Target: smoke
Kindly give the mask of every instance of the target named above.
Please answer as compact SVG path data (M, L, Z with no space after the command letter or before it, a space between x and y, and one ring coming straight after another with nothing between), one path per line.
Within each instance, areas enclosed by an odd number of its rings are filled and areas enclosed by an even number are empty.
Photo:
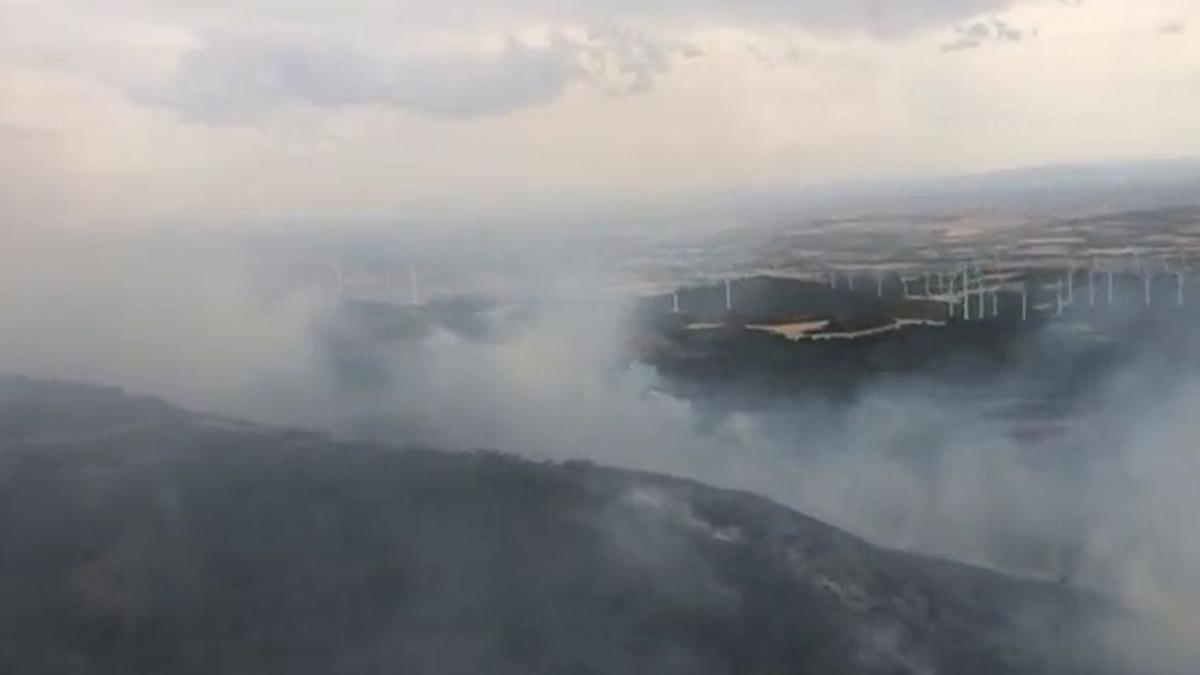
M315 298L299 293L280 293L258 278L246 263L247 250L226 238L121 236L11 234L4 241L0 264L0 310L6 316L0 346L0 371L119 385L205 410L240 411L251 417L274 417L273 405L263 399L304 380L311 355L303 326L314 310Z
M1200 409L1200 382L1186 372L1164 382L1162 364L1151 356L1132 360L1090 384L1070 427L1049 442L1029 443L982 411L975 393L918 375L872 381L848 402L810 395L771 398L733 409L707 399L682 397L653 367L630 359L631 314L628 301L596 289L610 282L579 265L524 271L541 283L505 289L504 299L464 312L480 322L468 331L450 313L410 330L373 326L370 315L335 304L324 259L303 246L269 255L243 241L223 239L25 237L8 241L0 268L0 307L6 319L0 348L0 372L103 382L161 396L188 407L277 424L322 428L344 436L453 449L492 449L555 461L579 459L670 474L763 494L877 543L1096 589L1169 619L1186 636L1200 630L1200 537L1193 480L1200 467L1194 448ZM1017 396L1043 394L1032 356L1022 370L977 385Z

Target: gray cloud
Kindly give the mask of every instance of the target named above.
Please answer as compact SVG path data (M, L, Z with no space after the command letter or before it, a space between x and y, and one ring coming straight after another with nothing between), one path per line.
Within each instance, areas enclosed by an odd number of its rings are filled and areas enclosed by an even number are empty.
M501 27L525 23L655 27L659 24L741 26L766 23L826 31L865 32L885 39L923 30L935 29L980 15L1002 11L1022 0L785 0L510 0L500 3L489 0L457 0L453 2L429 3L416 0L348 0L340 3L270 0L174 0L154 3L149 0L120 0L110 5L167 18L176 23L182 18L212 25L246 25L266 21L276 22L302 16L320 28L366 20L380 25L408 28Z
M977 48L989 43L1007 43L1018 42L1036 36L1036 32L1027 32L997 18L955 27L956 40L943 44L941 48L943 52L951 52Z
M601 82L617 93L639 93L653 89L657 77L666 73L675 57L698 57L699 50L684 43L658 40L639 31L591 31L585 41L554 33L545 44L532 45L510 37L504 49L495 53L457 52L391 58L332 41L245 33L215 35L182 57L170 79L162 85L135 90L135 99L173 109L190 120L221 124L251 120L278 106L295 103L329 107L366 104L394 106L449 117L471 117L502 114L556 100L573 81Z
M846 31L865 32L881 38L896 37L916 31L941 26L988 12L998 11L1013 5L1015 0L875 0L542 0L521 0L505 4L507 11L554 17L560 20L580 20L603 23L635 23L668 20L676 22L709 23L744 25L754 23L780 23L821 31ZM459 16L470 16L481 3L471 3L473 8L467 11L459 7L452 11Z
M764 46L751 43L746 45L747 52L756 63L768 70L774 70L782 67L793 66L811 61L811 55L795 46L788 46L781 50L772 50Z
M517 0L503 4L473 0L433 4L404 0L393 3L352 0L337 5L303 2L283 13L279 0L254 0L250 2L179 0L161 4L138 0L121 0L103 15L202 39L199 47L183 55L171 76L153 75L154 85L135 75L119 83L139 101L172 109L191 120L219 124L252 121L279 105L300 104L321 106L386 105L452 117L471 117L501 114L557 100L574 82L589 82L615 93L630 94L649 91L677 58L699 55L697 48L667 37L703 27L782 25L802 28L817 33L859 33L885 39L936 28L1009 7L1020 0L915 0L899 3L888 0L693 0ZM483 34L495 35L530 25L571 27L535 44L512 38L505 48L487 53L464 47L460 52L404 56L389 50L408 35L448 34L466 38ZM89 16L70 0L58 0L49 6L58 19Z
M288 103L334 106L361 104L385 104L453 116L471 116L504 112L552 100L580 73L576 48L558 39L545 46L530 46L511 39L503 51L495 55L455 54L439 57L384 58L336 43L239 34L212 37L204 46L183 56L171 80L165 86L137 93L140 99L175 109L187 118L218 123L250 119L275 106Z
M667 73L676 57L695 58L702 56L703 52L698 47L683 42L658 40L645 33L631 30L611 29L599 30L593 29L588 34L589 44L581 47L594 67L592 75L598 79L608 80L614 83L618 92L635 93L650 91L654 88L656 78Z
M726 2L714 2L706 3L732 14L742 9L812 28L834 30L844 29L863 30L879 37L892 37L970 17L989 11L1000 10L1012 4L1012 0L918 0L900 3L893 0L850 0L842 2L832 2L825 0L813 0L802 2L760 0L748 3Z
M1159 34L1172 36L1177 35L1181 35L1187 32L1187 23L1181 20L1169 20L1159 25L1157 30Z

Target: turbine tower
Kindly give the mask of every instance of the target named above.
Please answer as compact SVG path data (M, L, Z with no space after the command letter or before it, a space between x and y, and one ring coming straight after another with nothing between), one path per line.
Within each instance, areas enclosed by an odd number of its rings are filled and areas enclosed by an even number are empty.
M732 292L732 287L731 280L727 278L725 281L725 305L726 311L732 311L733 307Z
M964 265L962 269L963 295L963 317L965 321L970 321L970 305L969 276L968 266Z
M955 316L956 304L953 294L953 277L950 277L951 282L948 287L943 281L942 286L944 295L948 309L948 316L952 318Z
M1088 275L1089 306L1094 306L1096 297L1094 260L1089 264Z
M420 304L420 298L418 282L418 275L415 267L410 267L410 297L412 305L416 305Z

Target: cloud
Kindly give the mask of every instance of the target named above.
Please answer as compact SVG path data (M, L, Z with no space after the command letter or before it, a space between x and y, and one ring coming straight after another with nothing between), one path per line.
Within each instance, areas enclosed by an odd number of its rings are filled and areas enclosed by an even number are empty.
M812 58L811 54L794 45L789 45L779 49L772 49L769 45L749 43L746 47L746 51L754 62L769 71L784 67L811 62Z
M785 2L517 0L501 3L465 0L443 3L293 0L116 0L102 4L44 0L30 13L27 2L0 8L0 122L55 130L59 140L24 140L0 162L13 189L0 202L8 220L91 228L192 227L208 222L341 221L347 213L377 217L523 218L637 202L691 203L673 195L731 193L786 182L797 187L876 177L974 172L1015 165L1196 153L1188 129L1197 109L1190 42L1160 38L1153 30L1168 18L1194 23L1193 12L1175 0L1094 2L1079 10L1040 0L944 2ZM992 49L985 58L949 58L938 47L962 38L953 27L989 23L994 15L1023 32L1039 25L1051 39L1021 42L1019 49ZM1173 48L1148 59L1127 29ZM684 64L699 45L705 57ZM578 196L566 208L563 192Z
M558 39L542 46L530 46L511 38L503 49L495 54L460 53L392 59L364 52L343 44L243 34L214 36L197 49L184 55L171 79L163 87L137 93L142 100L172 108L189 119L220 123L252 119L275 107L290 103L302 103L326 107L362 104L381 104L415 109L435 114L465 117L506 112L555 99L579 73L576 50Z
M780 25L817 31L862 32L881 38L892 38L945 25L985 13L1003 10L1015 4L1014 0L864 0L518 0L506 3L502 12L511 15L539 16L546 19L601 24L639 25L663 22L725 26ZM484 8L481 1L464 6L459 2L453 10L446 10L460 17L481 14L496 14L497 10Z
M1027 32L997 18L954 27L957 38L950 42L943 44L941 48L943 52L951 52L977 48L988 43L1006 43L1019 42L1030 37L1036 37L1036 32Z
M0 122L0 143L6 144L42 140L55 137L56 133L52 130L26 125L12 124Z
M1186 34L1188 26L1187 23L1181 20L1171 20L1162 23L1157 27L1157 32L1162 35L1172 36Z
M109 13L127 13L160 18L177 26L181 20L195 25L260 26L265 23L303 25L324 30L365 23L382 30L394 27L405 30L452 30L466 28L501 28L519 25L631 26L646 28L673 26L748 27L770 25L829 32L858 32L889 39L925 30L935 29L985 14L1002 11L1018 4L1020 0L781 0L510 0L501 4L492 0L459 0L434 4L417 0L348 0L338 3L303 0L287 3L276 0L174 0L165 3L146 0L118 0L106 4ZM71 0L56 0L67 6Z
M840 2L817 0L790 2L783 0L754 0L750 2L733 2L726 0L711 0L699 4L706 11L720 16L727 21L736 21L739 16L789 23L814 30L863 31L882 38L895 37L988 12L1003 9L1011 5L1011 0L919 0L900 3L893 0L848 0ZM681 1L650 3L677 7L687 4Z
M653 89L657 77L667 74L675 57L696 58L703 56L703 51L694 45L680 41L659 40L643 32L624 29L592 30L588 32L589 44L581 47L595 67L592 73L593 77L614 82L618 92L632 93L645 92Z
M221 124L253 120L278 107L294 103L326 107L358 105L388 105L445 117L466 118L502 114L550 102L562 96L572 82L588 81L602 84L615 93L639 93L653 89L656 78L667 73L674 57L698 57L699 49L685 43L658 40L646 34L632 31L591 31L582 39L555 30L543 44L532 44L509 36L500 50L465 49L398 56L369 52L335 41L253 33L216 34L182 56L173 74L163 83L133 91L139 101L173 109L189 120Z

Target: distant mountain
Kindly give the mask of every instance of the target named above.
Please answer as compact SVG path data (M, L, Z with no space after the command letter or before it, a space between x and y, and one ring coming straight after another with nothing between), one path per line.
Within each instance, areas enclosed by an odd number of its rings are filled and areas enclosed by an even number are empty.
M1067 216L1200 205L1200 158L1046 165L958 175L878 178L821 183L767 182L716 193L681 196L668 218L690 223L713 220L770 227L812 219L875 216L996 215L1010 217L1042 217Z
M1200 182L1200 158L1034 166L937 178L902 179L868 182L831 187L813 204L856 214L956 213L1046 216L1156 209L1200 204L1196 189Z
M221 673L225 674L508 673L1086 673L1153 672L1151 664L1122 661L1115 645L1137 644L1149 654L1163 653L1149 623L1106 602L1061 586L1017 579L963 565L888 551L758 497L659 476L576 463L538 464L490 453L457 454L335 442L319 434L267 428L178 410L156 399L130 397L113 389L0 377L0 673Z
M1000 204L1005 200L1025 200L1027 208L1034 210L1062 208L1066 209L1079 208L1115 211L1200 204L1195 186L1200 185L1200 158L1085 164L1068 164L1027 167L949 178L919 187L913 192L935 200L971 199Z
M1163 182L1168 183L1193 181L1200 176L1200 158L1178 158L1174 159L1082 164L1059 164L1023 167L961 176L947 179L945 183L950 186L967 187L1017 188L1047 186L1053 184L1061 186L1097 184L1117 185L1132 182Z

